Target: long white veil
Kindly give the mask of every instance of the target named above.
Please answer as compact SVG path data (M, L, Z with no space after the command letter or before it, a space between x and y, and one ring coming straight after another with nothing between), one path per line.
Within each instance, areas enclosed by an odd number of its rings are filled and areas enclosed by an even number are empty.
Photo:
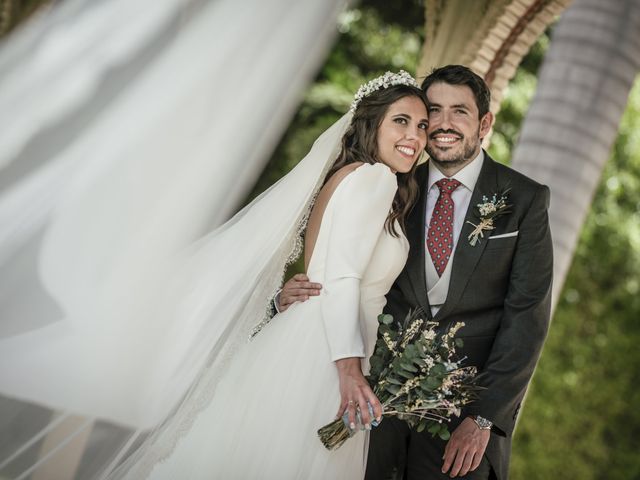
M349 115L325 132L296 169L223 226L206 236L202 235L226 219L252 183L295 107L300 91L323 58L343 1L234 0L100 0L68 0L16 34L0 48L0 249L0 392L8 396L0 400L0 474L12 478L117 478L135 468L137 478L172 447L173 442L212 393L221 366L262 316L270 296L280 283L284 265L296 248L313 195L335 155Z

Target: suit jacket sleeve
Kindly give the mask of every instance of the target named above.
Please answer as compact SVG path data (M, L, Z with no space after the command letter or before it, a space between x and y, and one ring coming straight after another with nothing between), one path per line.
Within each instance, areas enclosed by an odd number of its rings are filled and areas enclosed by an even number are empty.
M542 346L548 330L550 314L553 262L551 237L548 219L549 189L545 186L539 186L520 224L518 241L513 259L508 289L504 304L503 316L488 359L478 377L478 384L484 389L479 392L479 398L465 410L468 415L480 415L493 421L496 432L507 436L512 433L519 408L541 352Z
M334 192L333 207L326 211L322 221L328 223L322 227L329 228L324 279L320 296L322 315L332 360L350 357L365 357L364 339L360 327L360 281L368 265L374 249L384 228L384 224L389 213L397 188L397 178L384 164L378 163L373 165L364 164L346 177Z

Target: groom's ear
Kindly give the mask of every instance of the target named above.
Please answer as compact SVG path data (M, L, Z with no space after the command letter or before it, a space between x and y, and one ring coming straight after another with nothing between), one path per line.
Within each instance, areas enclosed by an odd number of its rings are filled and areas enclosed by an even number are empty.
M479 136L481 139L485 138L491 129L494 121L494 116L492 112L488 112L480 119Z

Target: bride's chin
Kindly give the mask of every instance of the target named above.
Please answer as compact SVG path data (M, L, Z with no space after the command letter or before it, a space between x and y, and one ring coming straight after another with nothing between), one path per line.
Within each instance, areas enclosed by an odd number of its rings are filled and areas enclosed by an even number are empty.
M407 164L402 166L402 169L397 173L409 173L418 160L416 159Z

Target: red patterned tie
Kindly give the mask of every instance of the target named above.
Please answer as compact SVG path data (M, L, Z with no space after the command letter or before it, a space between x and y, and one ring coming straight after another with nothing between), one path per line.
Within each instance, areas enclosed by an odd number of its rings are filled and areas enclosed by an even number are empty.
M454 179L444 178L436 182L436 186L440 189L440 193L434 208L428 230L427 241L427 247L437 272L440 277L444 271L453 250L453 234L454 204L450 194L462 184Z

